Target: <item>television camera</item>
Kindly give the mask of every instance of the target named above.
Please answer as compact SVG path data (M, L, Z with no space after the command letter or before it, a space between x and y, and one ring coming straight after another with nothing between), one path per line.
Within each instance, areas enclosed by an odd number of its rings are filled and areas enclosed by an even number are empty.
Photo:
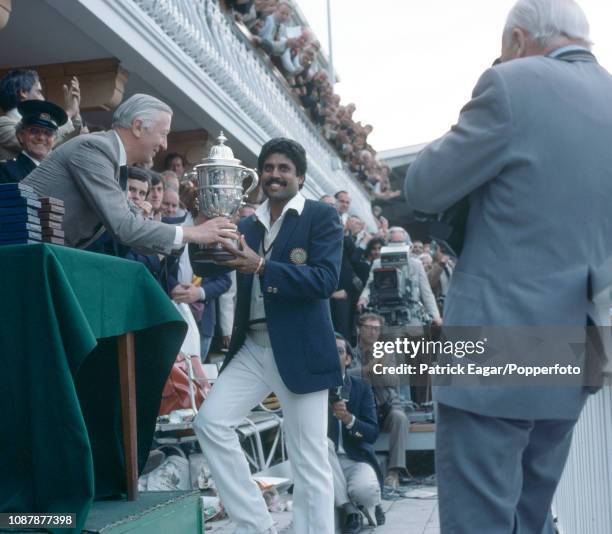
M406 244L382 247L380 257L381 267L373 270L373 279L370 286L369 308L384 317L386 326L397 326L415 324L426 324L430 322L430 318L420 300L418 288L414 287L410 277L412 267L409 260L411 247Z

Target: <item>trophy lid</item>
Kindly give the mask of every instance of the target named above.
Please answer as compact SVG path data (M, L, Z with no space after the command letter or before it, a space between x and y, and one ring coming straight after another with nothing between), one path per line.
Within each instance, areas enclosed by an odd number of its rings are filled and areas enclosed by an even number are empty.
M217 138L218 145L212 146L208 158L204 159L202 163L205 164L219 164L240 165L240 160L236 159L231 148L224 144L227 140L222 130Z

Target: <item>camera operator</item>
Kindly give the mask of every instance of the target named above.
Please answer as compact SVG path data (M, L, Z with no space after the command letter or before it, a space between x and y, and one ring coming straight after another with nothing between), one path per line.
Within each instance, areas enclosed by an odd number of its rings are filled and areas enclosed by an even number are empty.
M389 338L410 337L419 339L424 336L429 325L437 327L442 326L442 320L422 262L410 254L411 240L406 230L400 227L393 227L389 230L388 247L382 250L380 259L374 260L367 285L360 297L357 306L361 312L366 306L385 318L386 323L385 336ZM411 389L410 393L412 401L419 405L429 400L428 396L429 376L416 374L410 377ZM421 361L421 355L416 354L414 361L417 365L426 361ZM393 262L387 263L385 257L393 257ZM393 247L398 247L398 253L393 253Z
M421 261L409 255L407 262L402 269L411 292L412 310L408 310L409 318L407 324L413 326L422 326L427 323L422 312L425 311L432 319L432 323L439 326L443 323L435 302L435 298ZM375 271L381 268L381 258L376 258L373 263L367 283L361 295L357 304L359 311L363 311L370 304L372 284ZM411 240L406 230L400 227L392 227L388 233L388 247L406 245L411 246Z

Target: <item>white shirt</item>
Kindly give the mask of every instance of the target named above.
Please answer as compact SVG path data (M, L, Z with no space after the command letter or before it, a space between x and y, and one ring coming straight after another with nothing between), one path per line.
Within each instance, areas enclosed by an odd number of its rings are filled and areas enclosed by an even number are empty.
M112 130L116 136L118 141L119 147L119 166L123 166L127 165L127 154L122 140L116 130ZM183 229L179 226L175 226L175 236L173 244L174 248L178 249L183 246Z
M300 216L304 208L305 202L305 198L299 191L284 207L280 216L272 225L269 201L267 198L255 211L255 216L265 229L264 237L259 252L264 253L264 257L267 259L272 249L273 244L282 226L286 213L290 210L295 210ZM265 312L263 294L258 276L254 276L252 288L250 314L250 320L265 319Z

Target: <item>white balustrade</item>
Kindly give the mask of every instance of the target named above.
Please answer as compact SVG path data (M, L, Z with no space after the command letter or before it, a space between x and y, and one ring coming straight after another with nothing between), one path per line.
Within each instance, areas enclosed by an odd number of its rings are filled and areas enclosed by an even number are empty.
M277 79L256 51L236 35L232 20L224 14L216 0L131 0L158 25L160 29L178 45L219 87L255 123L270 137L284 136L299 140L309 156L309 173L323 190L333 191L339 188L335 180L340 180L344 188L348 182L354 185L350 189L356 190L355 182L345 170L335 170L337 155L299 105L289 93L283 82Z

